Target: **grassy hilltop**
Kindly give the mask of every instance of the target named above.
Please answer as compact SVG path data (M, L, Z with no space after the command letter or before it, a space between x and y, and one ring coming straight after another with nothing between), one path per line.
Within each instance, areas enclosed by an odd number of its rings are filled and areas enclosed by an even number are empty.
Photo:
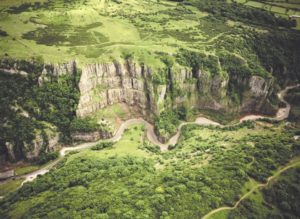
M46 62L61 62L76 59L81 64L99 62L104 62L132 57L138 62L146 62L156 67L164 66L163 61L166 55L172 58L182 50L197 52L219 57L224 56L224 52L233 54L251 63L251 70L257 74L265 74L260 67L262 61L267 61L265 53L273 52L273 56L283 56L277 51L258 51L260 47L270 41L269 37L273 36L272 32L282 28L289 28L294 26L293 21L260 10L256 10L246 5L223 1L194 0L181 2L172 1L142 0L76 0L72 1L62 0L49 1L39 0L20 0L8 1L0 1L0 28L1 32L0 51L1 56L7 55L14 58L26 58L36 56L42 56ZM270 39L281 44L280 52L295 47L295 37L291 36L291 42L280 43L287 36L280 36ZM263 39L260 45L255 45L257 36ZM290 66L287 60L283 60L284 64ZM181 61L175 60L181 64L187 65ZM259 55L259 59L255 56L259 53L264 53Z

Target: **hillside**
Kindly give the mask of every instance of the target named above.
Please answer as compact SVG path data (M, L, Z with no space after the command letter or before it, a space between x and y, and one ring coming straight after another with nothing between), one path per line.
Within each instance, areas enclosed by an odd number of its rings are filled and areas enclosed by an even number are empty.
M246 218L250 215L265 218L297 215L298 211L293 204L294 195L291 189L281 189L277 185L285 184L299 191L294 182L298 174L299 160L299 125L300 33L299 28L300 4L299 0L280 1L207 0L1 0L0 8L0 179L7 173L15 175L0 181L0 212L1 218L227 218ZM276 189L285 193L283 202L276 194Z

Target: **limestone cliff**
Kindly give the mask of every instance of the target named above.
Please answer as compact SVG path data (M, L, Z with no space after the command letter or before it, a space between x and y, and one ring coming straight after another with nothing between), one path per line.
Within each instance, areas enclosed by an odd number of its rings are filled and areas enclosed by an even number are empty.
M79 85L81 95L77 111L77 116L82 117L90 115L107 106L122 102L138 109L142 115L146 116L150 114L159 114L160 110L170 107L175 108L182 105L192 108L220 110L237 114L242 113L260 112L273 113L273 110L265 110L266 108L273 109L268 99L273 91L273 78L267 79L257 76L251 76L245 77L222 75L212 75L208 72L202 71L193 72L187 68L179 68L165 69L166 80L162 83L157 83L154 79L157 69L146 66L141 66L126 60L125 63L92 64L85 66L82 70L82 74ZM241 103L233 102L230 92L237 92L240 97Z
M56 151L59 147L59 143L58 145L59 139L59 134L57 128L48 124L47 125L47 129L42 131L40 130L35 130L35 139L28 143L24 143L25 154L25 158L29 160L31 160L37 157L42 153L44 152L49 153L47 152Z
M156 110L156 103L153 92L153 84L150 83L151 79L151 70L147 67L142 67L137 64L135 64L128 61L124 64L116 63L104 64L91 64L86 66L82 69L82 73L79 85L81 95L77 111L77 116L82 117L93 113L109 105L112 105L116 103L124 102L130 106L138 108L143 115L146 115L148 111L155 112Z
M203 70L194 71L186 67L175 66L161 69L143 64L139 64L128 60L122 62L88 64L83 67L79 83L80 97L76 112L77 117L86 117L100 111L106 107L118 103L124 103L135 110L146 119L151 120L164 109L174 109L183 105L188 108L220 110L232 113L236 115L250 113L264 113L271 114L275 112L274 106L270 102L270 97L274 92L274 79L248 75L244 76L237 74L232 75L224 73L215 75ZM19 75L25 79L29 78L40 86L47 81L53 82L53 79L66 74L76 75L78 71L77 63L73 61L60 64L50 64L5 60L0 62L0 73L12 75ZM23 157L33 159L43 152L55 150L59 140L59 134L57 129L52 126L45 133L38 129L34 130L34 137L31 141L21 142L14 139L0 139L0 142L11 160L17 160L15 143L22 145ZM70 137L74 140L94 141L102 138L108 138L112 136L113 130L108 132L70 133ZM31 119L31 114L23 110L18 110L19 115ZM13 99L9 108L13 109L16 105ZM4 118L2 125L5 129L6 118ZM22 109L21 105L17 107Z

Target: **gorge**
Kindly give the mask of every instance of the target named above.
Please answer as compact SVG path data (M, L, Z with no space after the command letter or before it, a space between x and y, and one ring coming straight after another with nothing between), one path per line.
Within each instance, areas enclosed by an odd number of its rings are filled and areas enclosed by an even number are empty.
M300 73L300 0L263 0L18 0L0 0L0 219L67 219L71 218L128 219L182 219L299 218L300 214Z

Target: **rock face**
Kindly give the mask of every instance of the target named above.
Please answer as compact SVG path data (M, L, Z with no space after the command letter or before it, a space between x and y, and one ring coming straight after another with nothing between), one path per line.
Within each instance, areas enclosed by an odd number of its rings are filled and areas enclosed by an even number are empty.
M45 82L50 80L50 77L57 77L68 74L76 74L77 70L77 66L75 61L73 60L68 63L52 64L44 64L42 71L42 73L38 79L39 86L40 85L42 85L44 81Z
M178 71L172 72L173 76L173 83L177 89L179 88L181 95L177 96L175 102L177 106L185 102L188 102L188 105L194 107L202 109L209 109L218 110L223 108L227 106L226 94L228 83L228 79L220 75L211 76L210 73L203 71L198 71L193 74L190 70L186 69L181 69Z
M123 102L132 107L136 108L145 116L149 113L158 114L163 108L170 107L175 108L182 105L186 105L192 108L220 110L237 113L242 113L261 112L264 108L273 109L268 100L268 98L273 91L273 79L267 79L257 76L252 76L242 77L238 75L212 75L208 72L202 71L193 72L189 69L185 68L179 68L165 69L167 81L163 84L157 83L154 79L154 75L159 73L147 66L141 66L126 60L124 64L118 62L106 64L92 64L88 65L83 68L79 86L81 95L77 111L77 116L82 117L89 115L107 106L117 103ZM241 100L239 104L233 103L230 94L230 90L236 91L237 90ZM275 111L269 110L264 113L272 113ZM166 101L171 98L173 101Z
M15 175L15 171L13 170L8 170L4 172L0 172L0 180L3 180L14 176Z
M216 109L221 107L221 104L217 102L224 96L227 82L219 78L212 79L205 73L199 73L199 78L193 81L193 77L192 72L186 69L171 71L168 84L162 85L153 83L153 70L147 66L141 66L127 61L123 64L118 63L102 64L92 64L88 65L83 68L79 86L81 95L77 111L77 116L82 117L89 115L109 105L117 103L123 102L133 107L138 108L142 115L146 115L149 112L156 114L164 103L167 96L176 89L182 91L181 94L175 97L174 105L180 105L187 100L186 95L192 96L190 103L197 106L203 105L203 108L212 108ZM199 99L197 93L206 93L205 98ZM218 100L212 99L208 100L207 96L212 97L215 93ZM198 89L198 80L200 86ZM175 88L170 86L177 86Z
M31 160L37 157L43 152L49 152L57 150L59 147L59 134L56 128L57 127L51 126L53 125L48 125L46 130L43 133L40 129L35 130L35 138L31 141L33 142L23 142L23 149L22 154L26 160ZM9 159L9 160L13 161L17 161L16 153L14 145L14 143L8 142L7 141L5 145L8 153Z
M10 160L16 160L15 154L14 151L14 145L12 143L8 142L7 143L6 141L5 146L7 150L7 153L9 157Z
M92 142L96 141L100 139L108 139L112 137L113 137L113 133L108 131L97 131L88 133L82 132L76 132L71 134L71 138L75 141L79 141Z
M49 123L43 122L44 128L36 128L34 131L34 138L31 142L30 140L25 141L14 138L8 139L6 138L2 140L0 136L0 144L2 144L5 155L1 156L1 160L5 160L16 161L23 159L31 160L36 158L42 153L57 150L59 146L59 133L57 128ZM51 79L67 74L76 75L77 71L76 61L70 61L69 63L55 64L46 64L39 62L35 60L28 61L22 60L15 60L7 58L0 60L0 73L9 74L14 74L22 76L25 80L29 78L38 83L41 87L45 81L51 81ZM16 113L21 116L30 119L34 119L36 118L31 118L31 114L26 111L18 104L13 103L8 107ZM0 125L4 126L7 124L0 124Z
M49 125L49 127L44 134L37 130L35 135L35 139L30 143L24 143L24 147L26 151L25 156L26 159L31 160L37 157L43 152L49 152L57 150L59 147L59 135L55 127L50 127Z
M243 100L241 108L241 112L244 113L259 113L272 114L276 112L275 108L273 107L269 101L268 97L272 94L273 90L273 86L274 82L273 78L267 79L257 76L252 76L249 81L248 83L249 89L246 90L243 94Z
M143 115L146 115L147 110L155 110L155 102L153 98L153 85L148 83L149 79L151 76L151 71L145 67L139 66L128 61L123 65L119 63L101 64L94 64L88 65L83 68L81 78L79 84L81 95L77 111L77 116L83 117L92 113L109 105L112 105L116 103L124 102L130 106L138 108Z
M270 102L270 96L274 93L273 88L274 82L273 78L264 78L257 76L244 76L237 74L218 74L214 75L206 71L200 70L197 71L182 67L176 67L162 69L158 69L153 66L141 65L128 60L121 63L117 62L102 64L90 64L83 67L79 85L81 95L76 112L78 117L84 117L92 114L110 105L118 103L124 103L133 108L147 119L152 119L154 115L158 115L163 109L174 109L181 106L185 106L189 108L219 110L236 114L261 113L271 114L275 112L274 106ZM41 87L45 81L52 81L53 77L61 76L65 74L77 75L77 64L74 60L68 63L56 64L44 64L40 63L35 66L33 62L2 60L0 63L0 72L4 72L10 74L17 74L27 77L38 76L37 81ZM43 152L55 150L58 144L59 138L58 131L54 128L50 128L45 134L37 130L33 142L21 142L24 147L24 151L14 151L14 141L4 141L4 147L10 160L15 160L19 159L17 155L21 153L28 159L33 159ZM78 132L72 133L73 140L84 141L95 141L99 139L104 139L112 137L114 131L96 131L98 132L84 133ZM26 117L30 119L30 115L21 110ZM167 139L161 139L163 142Z

